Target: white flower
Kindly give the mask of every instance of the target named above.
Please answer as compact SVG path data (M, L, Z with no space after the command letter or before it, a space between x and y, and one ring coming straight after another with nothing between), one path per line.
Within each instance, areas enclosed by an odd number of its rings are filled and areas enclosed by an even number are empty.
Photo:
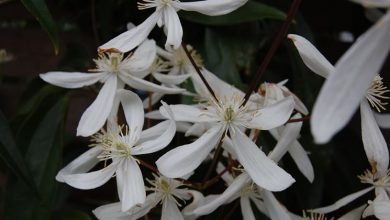
M317 143L325 143L349 121L357 107L362 98L366 97L370 104L378 110L384 109L385 102L380 99L389 99L383 94L388 91L382 82L382 78L376 74L383 60L380 54L386 54L390 43L387 39L390 25L390 16L381 21L382 22L373 27L356 42L354 46L339 60L334 68L319 51L307 40L297 35L288 35L292 39L305 64L314 72L328 79L322 88L314 106L311 119L311 131ZM386 42L382 45L375 45L382 40Z
M113 50L118 50L122 52L126 52L131 50L145 40L156 24L160 27L164 26L164 29L167 36L165 47L168 48L172 45L176 50L180 45L182 40L183 32L181 24L177 12L178 10L194 11L211 16L224 15L240 7L248 1L246 0L208 0L189 2L181 2L178 0L144 0L138 3L138 7L140 10L152 8L156 10L142 23L136 27L121 34L98 48L100 51Z
M122 212L120 208L120 203L109 204L99 207L93 211L96 217L100 220L109 220L132 219L136 219L140 218L148 213L152 208L156 206L160 203L162 204L162 213L161 220L177 220L184 219L182 214L179 209L181 199L183 201L191 199L191 197L198 196L200 193L196 191L183 188L179 188L184 185L179 181L172 179L167 178L163 176L157 176L153 174L155 177L155 181L147 180L153 186L146 189L153 192L146 197L145 203L139 206L136 206L126 212Z
M294 101L292 97L287 97L280 101L265 107L261 108L250 102L242 106L244 94L240 91L230 86L225 85L207 74L205 74L207 80L214 90L219 100L210 99L208 103L196 106L184 105L171 105L176 121L193 122L191 123L208 122L211 127L193 143L177 147L159 158L156 163L160 172L166 176L173 178L184 176L196 169L212 150L221 140L223 136L229 132L235 154L240 162L256 184L271 191L279 191L284 189L291 185L295 180L287 173L266 156L242 131L247 128L262 130L268 130L282 125L289 119L294 107ZM166 116L165 110L161 108L161 114Z
M100 54L98 59L95 62L97 66L96 73L64 72L50 72L39 75L42 79L54 85L66 88L79 88L85 86L91 85L99 81L104 84L95 100L87 109L83 114L80 120L77 130L77 135L85 136L89 136L95 133L103 126L111 112L116 112L117 105L115 101L116 91L123 88L126 84L133 88L148 91L168 93L178 93L184 91L181 89L168 88L151 83L143 79L149 73L148 69L155 58L156 54L156 46L153 40L148 40L141 44L134 53L124 59L123 54L119 53Z
M143 179L136 156L155 152L167 146L175 135L176 129L175 122L171 120L164 121L151 128L142 131L144 120L144 114L141 100L136 94L126 90L122 90L118 93L123 106L128 127L124 128L114 124L109 124L107 131L103 131L95 135L93 139L96 142L92 148L77 158L61 170L59 172L56 177L58 181L66 183L78 189L91 189L96 188L104 184L115 174L118 188L118 194L122 204L122 210L125 211L137 204L142 204L145 200L145 192ZM101 161L104 161L106 166L100 170L86 173ZM169 107L164 104L167 111L170 112ZM107 166L108 161L112 162Z

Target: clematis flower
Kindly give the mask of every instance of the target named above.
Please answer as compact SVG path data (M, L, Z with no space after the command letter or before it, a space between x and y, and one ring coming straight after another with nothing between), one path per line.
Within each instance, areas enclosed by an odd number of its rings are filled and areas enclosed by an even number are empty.
M193 11L212 16L223 15L235 10L245 4L248 0L208 0L189 2L182 2L178 0L144 0L138 3L138 9L141 10L155 8L155 11L142 23L136 27L123 33L99 47L99 51L117 51L126 52L131 50L145 40L156 24L160 27L164 26L164 29L167 36L167 40L165 46L167 48L173 46L173 48L178 49L182 41L183 32L179 17L178 16L177 11L182 10L189 11Z
M183 105L172 105L171 107L176 121L182 122L201 123L205 122L209 123L210 128L194 142L189 144L180 146L170 151L158 159L156 163L159 170L162 174L168 177L173 178L181 177L195 170L220 141L229 133L233 146L234 151L238 159L255 183L262 187L271 191L279 191L284 189L291 185L295 180L287 173L266 156L245 134L243 130L247 128L251 129L268 130L282 125L289 119L294 107L294 101L292 97L287 97L280 101L264 107L258 106L250 101L244 106L242 106L244 94L231 86L227 86L224 84L218 84L220 79L204 74L216 94L218 101L213 99L206 103L201 103L197 106ZM161 114L167 116L165 110L160 108Z
M137 155L149 154L160 150L167 146L175 135L176 129L175 123L172 119L164 121L148 129L142 131L144 120L144 113L141 100L136 94L126 90L120 90L118 95L123 106L128 127L124 128L115 123L109 125L107 130L93 136L94 143L92 148L77 158L61 170L59 172L56 177L57 181L64 182L75 188L82 189L91 189L99 187L108 181L111 177L116 176L118 193L122 206L122 211L126 211L135 205L144 203L146 196L142 174L138 164ZM102 170L87 172L102 160L106 166ZM165 104L163 106L171 116L169 107Z
M185 188L182 188L183 184L179 181L162 176L158 176L154 174L155 180L148 180L148 181L152 187L148 187L147 190L152 192L145 198L145 203L139 206L136 206L126 212L122 212L120 202L101 206L94 210L93 212L99 220L111 220L132 219L136 219L140 218L148 213L149 211L160 203L162 204L162 213L161 220L177 220L184 219L183 215L180 211L178 206L180 205L179 200L185 201L194 198L193 203L197 201L197 197L201 196L202 194L194 190L190 190Z
M297 35L290 35L288 36L294 43L306 66L319 75L328 78L322 88L314 106L311 119L311 131L317 143L325 143L349 121L358 106L359 102L363 102L361 98L365 97L373 107L379 111L384 110L387 103L381 100L389 98L384 94L389 91L383 84L381 77L376 74L381 65L390 45L387 39L390 28L390 16L386 16L378 25L373 26L370 30L360 37L356 43L351 48L338 62L334 68L319 51L307 40ZM377 43L382 41L386 42L382 45Z
M120 53L112 53L100 54L98 59L94 60L97 66L96 73L64 72L50 72L39 75L43 80L54 85L66 88L78 88L94 84L99 81L104 83L96 99L87 109L83 114L78 125L77 131L77 135L85 136L89 136L97 132L105 123L110 113L116 109L115 99L116 91L123 88L126 84L133 88L147 91L167 93L169 94L183 92L183 89L165 87L151 83L143 79L149 72L149 68L156 56L156 47L155 42L151 40L147 40L139 46L135 52L127 57Z

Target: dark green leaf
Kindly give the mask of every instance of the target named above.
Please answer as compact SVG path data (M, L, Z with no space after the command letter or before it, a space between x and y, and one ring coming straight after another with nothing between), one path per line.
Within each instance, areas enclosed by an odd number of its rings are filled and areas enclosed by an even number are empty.
M240 8L228 14L220 16L209 16L201 14L196 12L180 11L179 12L180 17L192 22L208 25L230 25L266 19L285 20L285 13L273 7L258 2L250 1Z
M38 21L41 25L43 29L47 32L51 40L54 47L55 53L56 54L58 54L59 50L59 36L57 27L47 6L44 0L21 0L24 5L30 12Z

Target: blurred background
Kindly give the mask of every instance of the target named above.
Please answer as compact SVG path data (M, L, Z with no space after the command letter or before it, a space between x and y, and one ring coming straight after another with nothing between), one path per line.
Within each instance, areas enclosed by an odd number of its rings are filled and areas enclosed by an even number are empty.
M138 11L134 0L90 0L86 1L70 0L0 0L0 120L0 190L0 219L53 219L74 220L94 219L90 211L103 204L117 201L115 181L111 181L98 189L86 191L77 190L55 181L54 177L60 168L88 149L89 139L76 137L76 128L81 115L96 96L96 87L76 90L67 90L49 85L39 79L38 74L56 70L85 72L94 67L92 59L97 57L96 50L98 46L126 30L127 22L139 24L153 12L149 10ZM228 16L214 18L192 13L179 13L184 30L184 41L192 45L202 56L206 67L228 82L244 90L262 60L284 18L291 1L283 0L250 0L247 5ZM283 167L295 177L297 182L287 190L276 195L290 211L301 215L302 210L330 204L342 197L365 187L356 177L369 167L361 143L359 114L358 111L349 125L328 144L321 146L315 145L309 131L309 122L305 121L300 141L310 155L316 174L314 183L309 183L299 172L289 157L283 158ZM334 64L356 39L362 33L370 27L380 11L366 11L360 6L345 0L310 1L302 0L300 11L289 31L306 37ZM310 110L324 80L305 67L292 44L286 38L271 62L263 81L276 82L289 78L287 87L298 95ZM220 208L211 216L202 217L201 219L241 219L240 209L233 209L234 203ZM336 217L367 201L373 195L369 195L330 215ZM150 37L162 45L165 39L161 29L155 28ZM259 141L266 148L275 142L265 133ZM208 191L215 193L223 192L224 186L222 181ZM386 74L389 70L388 61L382 72L385 84L390 85ZM148 219L158 219L158 210L149 214ZM173 146L183 140L178 137ZM170 104L178 99L170 97ZM267 219L259 213L258 219ZM386 139L390 133L384 130ZM227 210L235 210L227 216Z

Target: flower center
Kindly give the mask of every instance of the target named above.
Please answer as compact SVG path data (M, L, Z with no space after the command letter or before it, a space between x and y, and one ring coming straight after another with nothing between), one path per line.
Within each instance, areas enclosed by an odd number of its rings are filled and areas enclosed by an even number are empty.
M387 171L386 175L382 176L382 177L377 175L379 174L377 172L373 173L372 171L368 170L367 169L364 173L364 174L358 176L358 177L362 183L366 183L371 184L375 187L381 187L390 189L390 170Z
M310 214L308 215L304 210L303 213L303 220L327 220L327 217L326 219L325 214L310 212L309 212ZM333 220L333 219L334 218L330 219Z
M381 112L381 110L386 110L385 105L389 104L388 103L383 101L384 99L386 100L390 98L390 97L385 95L385 93L389 92L389 91L382 81L383 79L380 75L376 75L371 83L371 87L367 90L366 97L367 99L371 105L373 107L379 112Z
M128 62L130 57L132 54L130 53L128 57L124 58L123 59L124 55L123 53L112 52L110 53L103 53L99 54L99 58L98 59L94 59L95 65L96 63L97 68L90 71L102 71L117 74L121 71L122 65L123 63Z
M137 3L137 6L139 10L143 10L156 7L162 7L170 5L174 0L142 0L142 1Z
M178 66L187 65L187 61L188 63L189 61L185 52L182 47L177 50L175 50L174 54L175 64ZM199 68L203 66L203 60L200 54L190 45L186 45L186 47L188 51L193 59L195 63ZM189 62L188 64L190 64Z
M241 190L240 194L242 195L240 196L246 197L250 196L260 198L260 191L258 190L261 190L257 187L256 186L253 182L246 184Z
M235 115L234 112L233 108L230 106L228 106L225 110L224 119L225 121L230 123L234 118Z

